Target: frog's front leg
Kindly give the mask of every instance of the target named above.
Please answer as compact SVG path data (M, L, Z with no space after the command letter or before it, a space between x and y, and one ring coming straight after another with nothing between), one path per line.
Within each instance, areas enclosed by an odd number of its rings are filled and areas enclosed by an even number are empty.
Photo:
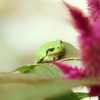
M54 58L50 56L45 56L43 60L43 62L47 62L55 60L54 59Z

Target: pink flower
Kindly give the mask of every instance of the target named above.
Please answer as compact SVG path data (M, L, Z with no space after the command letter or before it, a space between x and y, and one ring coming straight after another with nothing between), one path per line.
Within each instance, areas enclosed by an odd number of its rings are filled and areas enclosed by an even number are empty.
M88 4L88 8L90 15L91 20L92 22L96 22L96 21L100 20L100 15L99 17L100 13L100 0L87 0Z
M84 69L80 68L82 69L79 69L76 67L69 66L60 62L55 61L51 61L52 64L56 66L60 71L61 69L61 71L63 74L62 78L65 79L76 79L74 80L78 79L79 80L87 78L86 74ZM92 85L94 86L90 86L89 89L89 95L92 96L100 96L100 85ZM88 78L89 78L89 77L88 76Z
M91 24L88 17L84 16L80 10L67 4L66 2L65 5L68 9L69 9L70 13L72 16L74 23L75 28L77 29L80 34L78 40L79 38L80 50L80 57L82 60L83 68L85 72L85 75L88 77L93 77L100 76L100 66L99 68L100 64L100 22L96 22L95 24Z
M94 85L96 86L91 86L90 88L89 95L92 96L99 96L100 98L100 85Z
M87 16L83 15L83 13L78 9L66 3L64 3L67 8L68 8L73 19L74 25L76 29L77 29L80 34L78 40L79 38L80 50L80 57L82 61L82 65L83 65L81 69L79 69L76 67L69 66L59 62L52 61L51 63L57 66L57 68L61 70L62 71L64 75L63 76L64 79L80 79L91 78L100 76L100 24L99 20L96 18L100 18L95 14L100 14L99 10L100 8L99 4L99 0L89 0L88 3L89 7L90 6L89 10L90 8L91 13L90 13L93 18L93 20L97 20L99 21L95 21L95 23L91 23L91 22ZM100 96L100 85L95 85L90 87L90 91L89 92L90 96ZM98 1L98 5L97 3Z
M64 75L63 78L64 79L78 79L82 78L83 75L81 71L76 67L69 66L59 62L53 61L51 61L52 64L57 66L58 69L62 71Z

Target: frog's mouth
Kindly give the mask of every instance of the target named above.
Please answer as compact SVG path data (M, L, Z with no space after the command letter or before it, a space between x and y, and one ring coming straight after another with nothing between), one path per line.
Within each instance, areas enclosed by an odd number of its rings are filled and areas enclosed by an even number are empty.
M65 53L65 50L62 50L64 51L54 54L53 60L58 60L62 58Z

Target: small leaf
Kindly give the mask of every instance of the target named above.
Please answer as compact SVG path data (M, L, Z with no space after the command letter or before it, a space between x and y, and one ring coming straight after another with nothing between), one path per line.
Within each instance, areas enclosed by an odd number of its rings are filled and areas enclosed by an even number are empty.
M27 73L35 73L40 74L45 77L52 77L57 76L61 76L62 74L59 70L47 63L48 64L45 63L41 63L43 64L38 64L28 65L21 67L15 70L14 72Z
M74 93L79 97L77 98L82 99L88 97L89 97L88 93Z
M34 65L30 64L30 65L23 66L18 68L14 71L12 72L20 71L18 72L24 73L28 73L32 71L30 70L33 70L36 65Z

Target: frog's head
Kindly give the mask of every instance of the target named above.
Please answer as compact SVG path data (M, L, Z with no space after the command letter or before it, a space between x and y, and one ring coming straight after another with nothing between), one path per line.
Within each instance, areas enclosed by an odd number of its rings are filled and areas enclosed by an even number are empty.
M52 41L49 45L49 47L46 53L48 55L55 55L63 51L64 49L64 45L61 40L55 40L57 41Z

